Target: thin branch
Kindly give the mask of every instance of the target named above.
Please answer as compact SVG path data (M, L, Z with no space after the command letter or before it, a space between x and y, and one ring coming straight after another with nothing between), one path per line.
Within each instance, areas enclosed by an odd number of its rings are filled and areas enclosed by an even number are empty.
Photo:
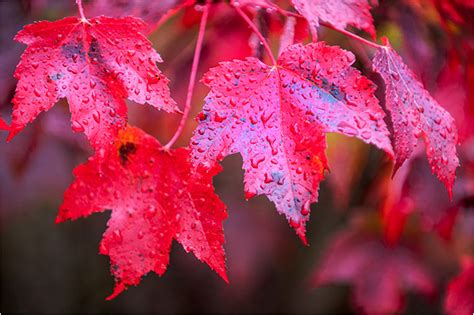
M260 31L264 38L268 38L269 33L268 24L269 24L267 11L263 9L257 9L256 12L255 17L252 19L259 31ZM265 52L265 47L257 42L255 49L254 54L258 59L263 59L263 56ZM251 46L255 46L253 42ZM259 38L258 41L260 41Z
M235 6L233 6L233 7L236 11L246 22L249 26L254 32L260 40L271 60L274 66L275 64L276 66L276 61L270 48L266 40L259 30L258 28L251 20L239 7Z
M276 10L277 11L281 14L287 16L292 16L298 18L304 18L303 16L295 12L293 12L283 9L279 6L272 2L267 0L266 2L271 8Z
M320 21L319 24L326 27L341 33L368 46L372 47L377 49L385 47L385 46L377 44L377 43L367 40L351 32L336 27L326 22ZM305 19L305 17L297 13L282 9L274 3L268 2L269 6L274 9L281 14L287 16L291 16L300 18Z
M193 60L189 82L184 112L180 122L177 130L172 138L164 147L165 150L169 150L179 137L184 129L185 125L191 109L191 105L196 79L197 72L202 48L205 31L209 13L210 4L208 1L204 8L200 23L198 36L195 50Z
M332 29L345 35L362 43L366 45L377 49L381 48L385 48L385 46L377 44L377 43L367 40L351 32L347 31L343 29L340 29L328 23L324 22L320 22L320 25L322 25L328 28Z
M194 4L195 4L195 0L188 0L181 4L176 7L169 10L163 15L160 18L157 22L152 25L151 25L149 33L151 33L155 31L166 22L180 11L185 8Z

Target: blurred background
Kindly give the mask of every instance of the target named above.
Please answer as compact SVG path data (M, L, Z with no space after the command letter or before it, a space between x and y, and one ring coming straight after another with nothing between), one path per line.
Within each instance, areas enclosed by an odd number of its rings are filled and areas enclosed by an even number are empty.
M76 313L312 313L323 314L360 313L370 309L370 303L387 304L384 309L410 314L442 314L447 282L460 273L461 262L474 255L474 25L474 5L469 1L406 0L402 1L382 1L372 10L378 37L386 36L429 91L456 119L460 135L459 155L461 160L452 203L444 188L430 171L422 142L416 155L391 179L392 165L382 152L357 140L333 134L328 135L328 155L331 171L321 185L318 203L312 205L307 235L310 247L304 246L282 216L278 215L273 205L263 196L244 201L242 159L238 154L223 161L224 170L214 180L217 193L227 206L229 216L224 225L229 285L175 242L171 252L170 266L164 276L146 275L138 287L132 287L112 301L104 301L114 287L107 256L98 255L98 246L110 212L58 225L54 221L64 192L73 179L71 170L93 153L84 136L71 131L67 102L63 99L50 111L42 115L9 143L5 143L6 133L0 135L0 186L1 312ZM149 38L165 62L158 66L170 79L172 97L183 107L201 13L199 6L189 6L181 10L158 28L154 27L164 13L182 2L175 0L155 1L85 0L85 16L105 15L114 16L136 15L150 23ZM55 20L78 13L73 0L1 0L0 5L0 114L8 123L16 81L12 75L25 47L12 38L23 26L38 20ZM216 1L212 7L197 78L221 61L261 55L261 50L247 26L226 2ZM165 142L172 138L181 115L161 113L150 107L128 102L130 122ZM352 51L357 57L356 67L379 86L378 96L383 106L383 82L371 70L370 59L375 51L321 26L318 38ZM247 8L277 53L286 18L270 10ZM196 124L193 119L200 109L208 88L198 82L195 90L192 113L179 145L186 146ZM305 22L297 20L294 40L308 42L310 38ZM337 281L337 270L351 270L345 281ZM283 8L292 8L286 1L278 1ZM351 30L366 37L363 32Z

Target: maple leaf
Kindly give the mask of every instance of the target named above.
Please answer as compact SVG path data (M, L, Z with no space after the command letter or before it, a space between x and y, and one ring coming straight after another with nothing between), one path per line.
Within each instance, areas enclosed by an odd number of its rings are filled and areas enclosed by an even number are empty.
M373 23L373 19L370 13L371 7L368 0L339 0L335 1L317 0L292 0L295 9L307 19L311 26L315 28L319 27L320 21L324 21L338 28L343 29L350 25L368 32L375 39L375 29Z
M415 253L409 248L401 245L395 246L387 246L378 236L352 229L336 235L326 251L321 263L314 275L312 280L315 285L323 285L331 283L350 283L353 287L353 297L355 306L362 309L364 314L388 314L398 312L403 306L403 299L402 290L408 290L419 291L430 296L436 288L430 274Z
M72 129L77 132L84 132L95 149L102 148L114 142L118 130L125 128L127 117L127 108L123 98L128 98L138 103L148 103L158 109L169 111L176 111L177 107L171 98L168 86L168 80L157 68L156 63L162 61L158 53L153 49L151 43L139 32L146 27L143 21L133 17L121 18L110 18L101 16L87 21L72 17L53 22L43 21L28 25L15 36L16 40L28 45L15 72L15 77L19 80L13 100L14 107L12 117L10 139L36 118L40 112L49 110L60 98L67 98L72 116Z
M463 262L463 269L461 273L449 283L445 303L445 311L450 315L455 315L470 314L474 312L474 260L471 258L465 258Z
M374 95L374 84L351 67L355 59L352 53L319 42L304 46L300 44L290 46L284 50L275 66L269 66L254 58L224 62L207 73L202 81L212 89L206 99L203 111L199 116L199 125L194 133L191 143L194 165L211 165L228 155L240 152L243 158L243 167L245 171L245 189L247 198L263 193L276 204L278 212L285 215L304 242L305 222L309 219L309 205L317 200L318 185L327 167L325 132L336 132L357 137L386 151L389 155L393 155L386 125L383 120L384 114Z
M184 148L168 151L164 151L158 141L138 128L129 127L119 133L119 137L115 145L111 146L106 154L106 160L102 161L96 156L74 170L75 180L65 193L64 200L57 218L57 222L88 216L111 208L112 214L100 245L100 253L109 256L111 261L111 269L117 283L111 298L115 297L128 286L138 284L142 276L152 271L162 276L168 265L170 248L173 239L181 243L187 252L192 251L197 258L206 263L227 282L223 247L224 239L222 222L227 216L224 205L214 192L211 178L220 171L220 166L207 171L192 171L189 159L189 150Z
M454 120L448 112L437 103L423 87L412 72L403 62L400 56L392 49L388 41L385 37L385 46L378 49L373 61L373 69L381 75L386 85L386 106L391 113L394 129L394 147L397 170L412 154L417 144L418 138L422 136L425 142L428 159L432 170L446 187L451 197L455 176L455 171L459 164L459 160L456 154L456 147L458 140L457 131Z

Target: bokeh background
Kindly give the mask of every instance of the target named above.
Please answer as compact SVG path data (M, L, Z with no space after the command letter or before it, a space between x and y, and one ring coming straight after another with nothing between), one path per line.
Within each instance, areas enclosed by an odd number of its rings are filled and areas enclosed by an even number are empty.
M313 313L324 314L359 313L352 300L352 283L330 284L316 287L314 279L333 242L342 233L368 234L383 239L383 214L387 207L401 208L401 201L411 204L401 241L418 255L420 264L430 273L434 291L423 295L403 288L406 314L442 314L447 281L459 273L461 259L474 254L474 191L473 92L474 80L473 59L473 7L456 1L382 1L373 11L378 36L387 36L425 86L456 119L461 136L460 154L462 162L455 188L453 202L449 202L447 193L429 169L422 147L397 180L390 181L392 164L380 151L357 140L330 134L328 153L331 171L321 185L319 202L312 205L308 231L309 247L304 246L282 216L278 215L270 202L263 196L244 201L242 159L237 155L226 158L223 163L224 171L213 180L217 193L228 207L229 218L224 222L229 286L207 267L174 243L167 272L161 277L151 274L112 301L104 301L114 287L107 256L98 255L98 246L109 216L107 212L76 221L55 225L54 220L65 190L72 181L72 170L92 153L83 135L71 132L67 103L63 100L29 126L9 144L5 143L6 133L0 135L0 162L1 312L76 313L194 313ZM159 66L170 79L173 98L183 107L200 16L199 6L182 10L157 29L153 26L175 1L96 1L86 1L86 16L102 14L118 16L132 14L143 18L151 24L149 38L165 62ZM37 20L53 20L77 14L74 0L1 0L0 8L0 114L8 122L15 83L13 72L25 47L13 40L14 35L25 25ZM213 4L197 77L220 61L262 54L248 28L228 4ZM140 127L164 142L170 140L181 116L158 112L150 107L129 102L130 124ZM331 30L320 28L319 38L352 51L359 58L356 67L380 86L378 96L383 104L383 85L378 77L370 71L370 61L373 51ZM277 53L285 19L272 11L254 10L256 20ZM194 118L199 111L207 91L205 85L197 84L193 102L193 111L179 145L186 145L195 126ZM386 263L383 256L373 260L373 269L359 274L360 279L368 276ZM295 39L308 42L309 38L305 24L297 26ZM453 2L451 7L439 4Z

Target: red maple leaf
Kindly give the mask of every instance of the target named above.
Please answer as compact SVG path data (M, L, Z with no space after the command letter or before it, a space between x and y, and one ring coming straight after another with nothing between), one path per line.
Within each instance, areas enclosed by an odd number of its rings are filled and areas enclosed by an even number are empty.
M461 273L449 283L445 303L445 309L448 315L457 315L470 314L474 313L474 260L471 258L466 258L463 262L463 269Z
M373 19L370 13L371 7L368 0L339 0L335 1L317 0L291 0L294 6L308 21L313 27L318 27L321 20L331 24L337 28L344 29L349 25L364 30L370 34L375 38L375 29L373 23Z
M365 314L388 314L398 312L404 306L402 291L407 290L419 291L427 295L434 294L435 287L430 274L412 249L401 245L391 246L384 244L383 240L375 235L352 229L339 234L334 239L328 248L324 257L313 278L314 285L322 285L332 283L350 283L353 287L353 297L355 306L362 309Z
M382 149L391 155L392 151L387 129L383 120L384 114L374 95L374 84L351 67L355 58L352 53L319 42L304 46L300 44L290 46L284 50L275 66L269 66L254 58L224 62L207 73L202 81L211 88L199 120L199 125L191 141L193 164L211 165L228 155L240 152L243 158L243 167L245 171L245 190L248 198L258 194L264 194L276 204L277 210L288 218L304 242L305 224L309 217L309 205L317 200L318 185L327 166L325 132L336 132L357 137Z
M459 160L456 154L456 147L458 140L457 131L454 120L448 112L437 103L423 87L412 72L403 62L400 56L390 46L389 41L385 39L386 46L378 49L373 61L373 69L381 75L386 85L386 106L391 113L394 129L394 146L397 170L412 154L417 144L418 138L422 136L425 142L428 159L432 170L446 187L451 195L455 176L455 171L459 164Z
M128 286L138 284L142 276L152 271L160 275L164 273L168 265L170 248L173 239L181 243L186 251L192 251L197 258L206 263L227 282L223 247L224 239L222 222L227 216L224 205L215 193L212 184L212 177L220 171L220 167L206 171L192 172L189 160L189 149L181 148L167 152L163 151L158 141L138 128L129 127L119 133L119 137L115 145L109 147L105 160L101 160L96 156L74 170L76 180L67 190L56 222L88 216L93 213L111 209L112 213L100 246L100 253L109 256L111 261L111 269L117 283L111 299Z
M13 101L14 106L12 117L10 139L36 118L40 112L49 110L60 98L67 98L72 116L72 127L74 131L84 132L95 149L107 146L114 141L118 130L126 127L127 111L124 97L142 104L147 103L157 108L169 111L177 110L175 103L171 98L168 86L168 80L157 68L156 63L162 61L159 55L153 48L150 42L140 33L146 26L142 20L133 17L121 18L110 18L102 16L86 21L74 17L70 17L54 22L42 21L27 26L16 35L16 40L28 45L15 72L15 77L19 79Z

